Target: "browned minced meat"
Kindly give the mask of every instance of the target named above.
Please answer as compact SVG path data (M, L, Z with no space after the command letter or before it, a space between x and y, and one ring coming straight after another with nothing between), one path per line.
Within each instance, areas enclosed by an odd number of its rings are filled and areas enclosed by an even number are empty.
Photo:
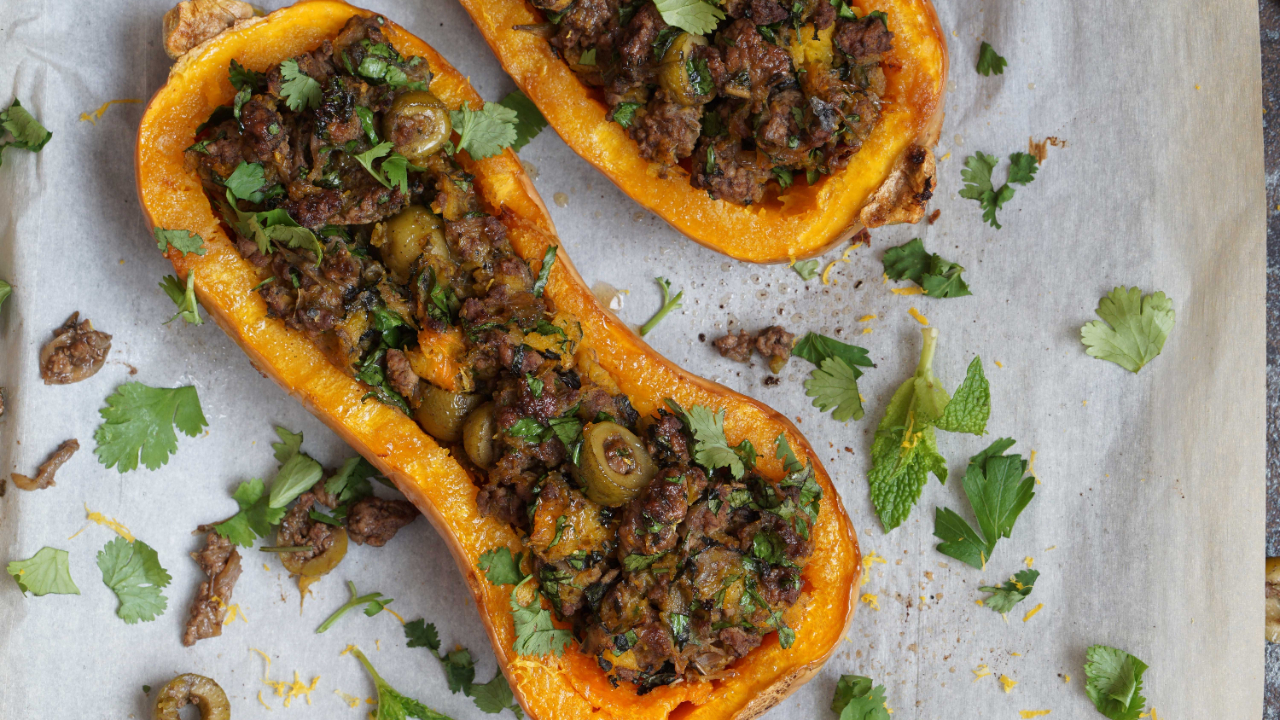
M735 361L745 363L749 361L753 352L755 337L743 328L737 335L729 333L711 342L721 356Z
M747 206L757 203L763 198L767 182L773 177L768 167L761 163L758 152L744 150L740 142L726 138L711 138L703 137L694 156L694 172L691 183L694 187L705 189L712 198L727 200L736 204ZM793 123L788 112L787 121Z
M54 337L43 348L40 357L40 372L45 384L68 384L81 381L97 373L103 365L111 347L111 335L93 329L92 323L87 319L79 321L79 313L75 312L53 333Z
M403 351L396 349L389 349L386 356L387 377L394 390L407 398L412 398L417 390L419 379L412 369L408 360Z
M713 344L721 356L740 362L748 362L753 351L758 352L761 356L770 361L771 368L776 364L780 366L790 358L795 335L780 326L769 326L760 331L756 336L741 329L737 335L731 333L714 340Z
M347 519L347 529L351 540L359 544L366 544L376 547L384 546L400 529L413 522L420 515L417 509L412 503L402 500L390 500L369 496L358 501L351 507Z
M869 16L858 20L839 20L832 39L835 45L848 55L858 58L867 58L888 52L892 47L893 34L887 30L886 25L880 19Z
M214 532L208 532L204 549L191 555L209 580L200 584L196 597L192 604L182 641L185 646L191 646L201 639L220 636L235 584L241 572L240 556L233 543Z
M681 159L690 155L693 151L701 129L700 119L701 109L696 106L684 106L671 102L657 102L637 113L630 133L638 145L641 156L650 161L666 165L674 165Z
M277 535L278 544L285 547L301 547L310 546L312 550L289 553L295 563L300 564L321 555L333 545L337 538L340 529L326 523L314 520L309 515L310 510L317 502L317 497L313 492L308 491L299 496L296 502L282 520Z
M34 478L17 473L12 474L13 483L21 489L29 491L43 489L55 485L54 478L57 471L79 448L79 443L75 438L62 442L58 447L39 468Z

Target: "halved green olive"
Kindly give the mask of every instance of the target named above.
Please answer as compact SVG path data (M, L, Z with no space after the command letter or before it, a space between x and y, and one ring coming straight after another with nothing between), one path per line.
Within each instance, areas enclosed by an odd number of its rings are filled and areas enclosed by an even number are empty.
M696 46L709 44L706 38L682 32L671 44L662 57L658 72L660 84L667 94L669 100L687 106L698 104L699 99L705 98L708 93L699 92L689 73L689 62ZM711 77L699 78L700 83L712 84Z
M230 705L226 694L216 682L209 678L191 673L187 673L178 676L170 681L158 692L153 709L154 720L180 720L181 716L179 710L188 705L195 705L199 708L201 720L230 720Z
M473 463L482 468L488 468L494 463L495 457L494 437L496 433L495 408L492 402L488 402L478 408L467 417L463 425L463 445L465 451Z
M428 209L418 205L411 205L386 221L383 226L381 242L381 255L394 280L401 284L406 283L414 269L414 265L424 252L446 256L448 252L442 220Z
M413 417L426 432L441 441L451 443L456 442L461 438L464 421L479 402L479 397L473 394L453 392L439 388L429 383L423 383L421 402Z
M398 96L383 119L384 136L393 143L395 151L417 165L424 165L429 157L444 147L452 132L449 109L429 91L420 90L408 92Z
M305 578L318 578L334 570L345 556L348 548L348 536L345 528L337 528L333 536L334 542L319 555L306 560L299 560L300 553L280 553L281 563L292 573ZM278 537L277 541L282 545L286 543L286 539Z
M601 422L588 425L583 431L584 441L580 466L585 484L587 497L598 504L614 507L623 505L638 495L657 473L657 467L639 439L627 429L613 422Z

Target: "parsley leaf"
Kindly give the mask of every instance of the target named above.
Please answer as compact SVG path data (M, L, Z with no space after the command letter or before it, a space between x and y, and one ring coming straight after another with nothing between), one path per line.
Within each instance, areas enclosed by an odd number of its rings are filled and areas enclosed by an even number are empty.
M377 713L373 720L404 720L409 717L425 720L450 720L448 717L429 708L414 699L401 695L380 676L359 648L353 648L351 654L356 657L374 681L377 694Z
M24 595L29 592L36 596L42 596L48 594L81 594L70 575L67 551L48 547L44 547L30 559L12 561L7 564L6 571L15 581Z
M41 151L51 138L52 133L46 129L25 109L21 106L19 101L15 98L12 104L6 109L0 112L0 139L6 134L13 138L7 142L0 141L0 164L3 160L3 150L11 146L35 152Z
M1017 573L1012 579L1000 586L981 586L978 591L995 593L984 601L985 606L1002 615L1007 613L1016 605L1030 595L1039 576L1039 571L1029 569Z
M12 294L12 285L6 281L0 279L0 308L2 308L4 301Z
M229 78L232 86L238 90L246 89L253 90L266 85L266 79L264 74L244 67L235 59L231 59L229 69Z
M510 707L518 719L524 717L502 673L498 672L492 680L483 684L474 684L475 664L468 649L460 648L445 654L440 653L440 641L436 627L421 618L405 624L404 630L408 647L425 647L442 663L450 690L455 693L461 691L473 698L478 708L487 713L498 713Z
M541 297L545 290L549 277L551 269L555 264L557 249L556 245L550 245L545 252L539 272L531 291L535 297Z
M516 110L497 103L486 102L481 110L473 111L468 103L464 103L461 110L451 112L452 127L458 132L460 137L456 146L458 150L466 150L473 159L482 159L495 156L518 141L517 125L519 120Z
M202 237L187 230L178 229L170 230L157 227L153 229L158 248L162 252L166 252L170 246L185 254L204 255L205 251Z
M1175 313L1170 299L1161 291L1143 297L1140 287L1127 288L1122 286L1115 288L1099 301L1096 313L1103 320L1090 322L1082 327L1081 336L1088 355L1113 362L1135 373L1160 354L1175 321Z
M871 679L863 676L849 675L842 675L837 684L831 707L839 716L839 720L890 720L885 695L884 685L874 685Z
M139 456L148 469L154 470L167 463L169 456L176 452L177 442L174 426L190 437L195 437L208 424L202 412L196 388L192 386L173 388L154 388L136 382L122 384L106 401L108 406L98 411L104 420L95 433L95 454L106 468L116 467L120 473L138 468Z
M1086 692L1100 713L1112 720L1137 720L1146 704L1146 699L1141 695L1143 675L1148 667L1144 662L1124 651L1104 645L1093 645L1087 649L1084 669L1086 676Z
M241 161L224 183L234 197L255 203L259 203L264 199L264 194L261 189L265 183L264 171L262 165L258 163L248 163Z
M167 600L161 591L171 580L171 576L160 564L157 553L142 541L136 540L131 543L120 536L107 543L97 555L97 564L102 573L103 581L116 595L120 603L116 614L128 624L153 620L167 609Z
M533 577L529 575L512 592L509 602L512 613L516 639L513 646L517 654L524 656L543 656L550 653L560 656L573 638L569 630L554 628L550 611L542 608L540 595L535 594L529 605L522 605L517 598L519 588Z
M470 694L477 707L482 711L489 714L499 713L503 710L510 708L517 718L522 718L523 714L519 705L515 700L509 685L504 675L499 671L489 683L472 685Z
M392 602L392 598L386 598L379 592L374 592L363 595L359 595L353 581L348 581L347 583L351 597L348 601L327 618L316 630L317 634L322 633L329 629L343 616L351 610L363 605L367 606L364 611L367 616L371 617L376 615Z
M812 363L816 366L820 366L825 359L834 357L842 360L860 377L859 367L876 367L869 359L868 351L863 348L847 344L818 333L808 332L793 348L793 355L800 357Z
M999 539L1010 537L1013 526L1021 512L1034 497L1035 477L1024 476L1028 463L1019 455L1003 455L1016 441L1004 438L995 441L987 448L970 459L963 482L963 488L978 522L981 538L959 515L948 509L936 508L934 535L943 541L936 549L981 570L990 558Z
M281 522L286 512L285 508L281 507L274 508L269 505L265 484L261 479L253 479L247 482L241 482L232 496L241 510L226 521L214 525L214 529L217 534L242 547L251 547L257 538L268 536L273 526Z
M663 20L669 25L677 27L693 35L704 35L714 31L719 21L725 18L724 12L717 7L702 0L655 0L655 5Z
M883 258L884 272L887 277L894 280L910 280L924 289L927 296L938 298L958 297L972 295L961 275L965 268L957 264L946 260L935 254L929 254L924 248L922 240L916 238L902 245L887 250Z
M549 124L531 100L521 90L515 90L504 97L500 104L516 113L516 120L515 124L516 138L511 147L514 151L518 151L541 132Z
M420 618L409 622L404 627L407 647L413 648L418 647L425 647L434 653L439 651L440 643L437 628L431 623L427 623Z
M280 68L282 83L280 92L290 110L300 112L307 108L313 109L319 106L322 96L322 89L320 83L301 71L296 60L289 59L282 62Z
M649 568L659 559L665 555L665 553L658 553L650 555L643 555L632 553L623 558L623 566L629 572L635 573Z
M670 294L670 282L664 277L655 277L663 297L662 307L640 329L640 336L645 336L649 332L672 311L682 307L681 301L683 294L682 290L673 297Z
M1012 154L1009 159L1011 163L1006 184L997 189L992 184L991 175L999 159L979 151L965 161L965 169L962 174L965 185L959 192L961 197L978 201L984 212L983 219L999 230L1002 227L996 219L996 212L1015 195L1010 183L1025 185L1032 181L1038 166L1034 156L1020 152Z
M979 55L976 66L977 72L983 76L998 75L1002 74L1007 64L1006 60L996 52L990 44L985 41L981 43Z
M526 578L519 568L523 553L519 553L513 556L509 548L505 547L499 547L482 554L478 560L478 567L485 572L487 580L495 586L521 583Z
M804 280L811 280L818 276L819 272L820 261L815 259L800 261L796 262L790 267ZM782 186L785 189L790 183L789 177L787 184Z
M164 276L159 286L177 306L178 312L165 323L166 324L181 317L185 322L198 326L204 322L200 316L194 290L195 268L188 271L187 280L185 284L175 276Z
M720 468L728 468L734 479L740 479L746 471L741 458L728 444L724 433L723 424L725 412L722 408L717 414L700 405L692 405L687 413L672 398L666 398L666 403L681 420L694 437L693 458L700 465L709 470Z
M834 409L833 418L841 422L860 419L865 415L857 385L857 375L853 369L841 359L832 357L824 360L820 366L812 371L810 378L805 381L806 395L813 398L813 405L822 411Z

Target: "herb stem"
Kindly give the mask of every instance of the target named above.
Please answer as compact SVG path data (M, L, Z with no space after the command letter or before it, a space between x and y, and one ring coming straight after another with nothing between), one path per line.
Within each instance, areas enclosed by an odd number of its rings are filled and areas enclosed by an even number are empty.
M347 584L351 595L351 599L337 610L318 627L316 631L317 634L323 633L335 624L337 620L351 610L363 604L376 601L382 598L382 593L378 592L369 593L363 596L358 596L356 588L353 581L348 581Z
M682 290L673 297L670 296L670 283L666 278L658 277L654 279L658 282L663 296L663 304L659 311L647 322L640 329L640 335L645 336L672 311L681 307Z
M314 550L313 546L264 546L259 548L259 552L276 553L309 552Z
M923 346L916 374L919 377L925 377L932 374L932 365L936 349L936 341L939 333L937 329L933 327L922 328Z

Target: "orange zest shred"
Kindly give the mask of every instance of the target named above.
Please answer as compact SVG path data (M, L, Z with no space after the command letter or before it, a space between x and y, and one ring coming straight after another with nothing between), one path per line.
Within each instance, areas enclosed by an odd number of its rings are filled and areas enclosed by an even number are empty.
M100 119L110 106L118 104L139 104L143 101L139 99L128 98L126 99L118 99L107 101L96 110L91 113L81 113L79 117L79 121L88 121L95 125L98 119Z
M401 625L407 624L403 617L389 607L384 606L383 610L390 613L393 616L399 621Z
M348 644L345 649L341 651L339 655L342 656L349 654L352 650L356 649L356 645Z
M359 706L361 702L360 698L356 696L348 694L335 688L334 693L338 695L350 708L355 708Z
M997 366L997 367L1002 368L1004 367L1002 363L998 360L994 361Z
M985 664L982 664L972 671L975 676L974 682L989 676L993 674Z
M929 325L929 320L914 307L911 307L908 312L914 319L922 325Z
M278 697L282 697L284 707L289 708L293 699L300 697L306 698L307 705L311 705L311 693L315 690L319 680L319 676L313 677L309 685L301 681L298 671L295 670L293 682L265 680L263 682L273 689Z
M114 518L108 518L99 512L91 511L86 502L85 507L87 521L93 523L109 528L130 543L134 542L136 538L124 525ZM87 523L86 526L67 539L73 539L89 527Z
M269 711L273 710L265 701L262 696L262 690L259 690L257 697L260 704Z
M1013 680L1006 675L1003 674L999 676L999 680L1006 694L1010 694L1014 686L1015 686L1019 683Z
M877 319L877 314L869 314L863 316L858 319L858 322L867 322L871 320Z
M917 286L909 286L911 287L899 288L891 288L891 292L896 295L904 296L907 295L921 295L925 293L924 288Z
M232 604L230 605L226 605L227 614L223 622L223 626L232 624L237 618L248 624L247 617L238 604Z
M1024 624L1026 622L1039 612L1044 606L1044 604L1040 603L1029 611L1027 613L1023 619Z
M873 332L873 328L869 327L863 329L861 334L869 334Z
M868 593L864 593L860 598L861 602L869 605L874 610L879 611L880 609L878 602L878 595Z
M832 270L836 265L837 261L832 260L826 267L823 271L821 275L821 280L824 285L830 285L829 275Z
M1051 711L1047 709L1042 710L1024 710L1020 711L1020 717L1024 719L1030 719L1049 715Z

